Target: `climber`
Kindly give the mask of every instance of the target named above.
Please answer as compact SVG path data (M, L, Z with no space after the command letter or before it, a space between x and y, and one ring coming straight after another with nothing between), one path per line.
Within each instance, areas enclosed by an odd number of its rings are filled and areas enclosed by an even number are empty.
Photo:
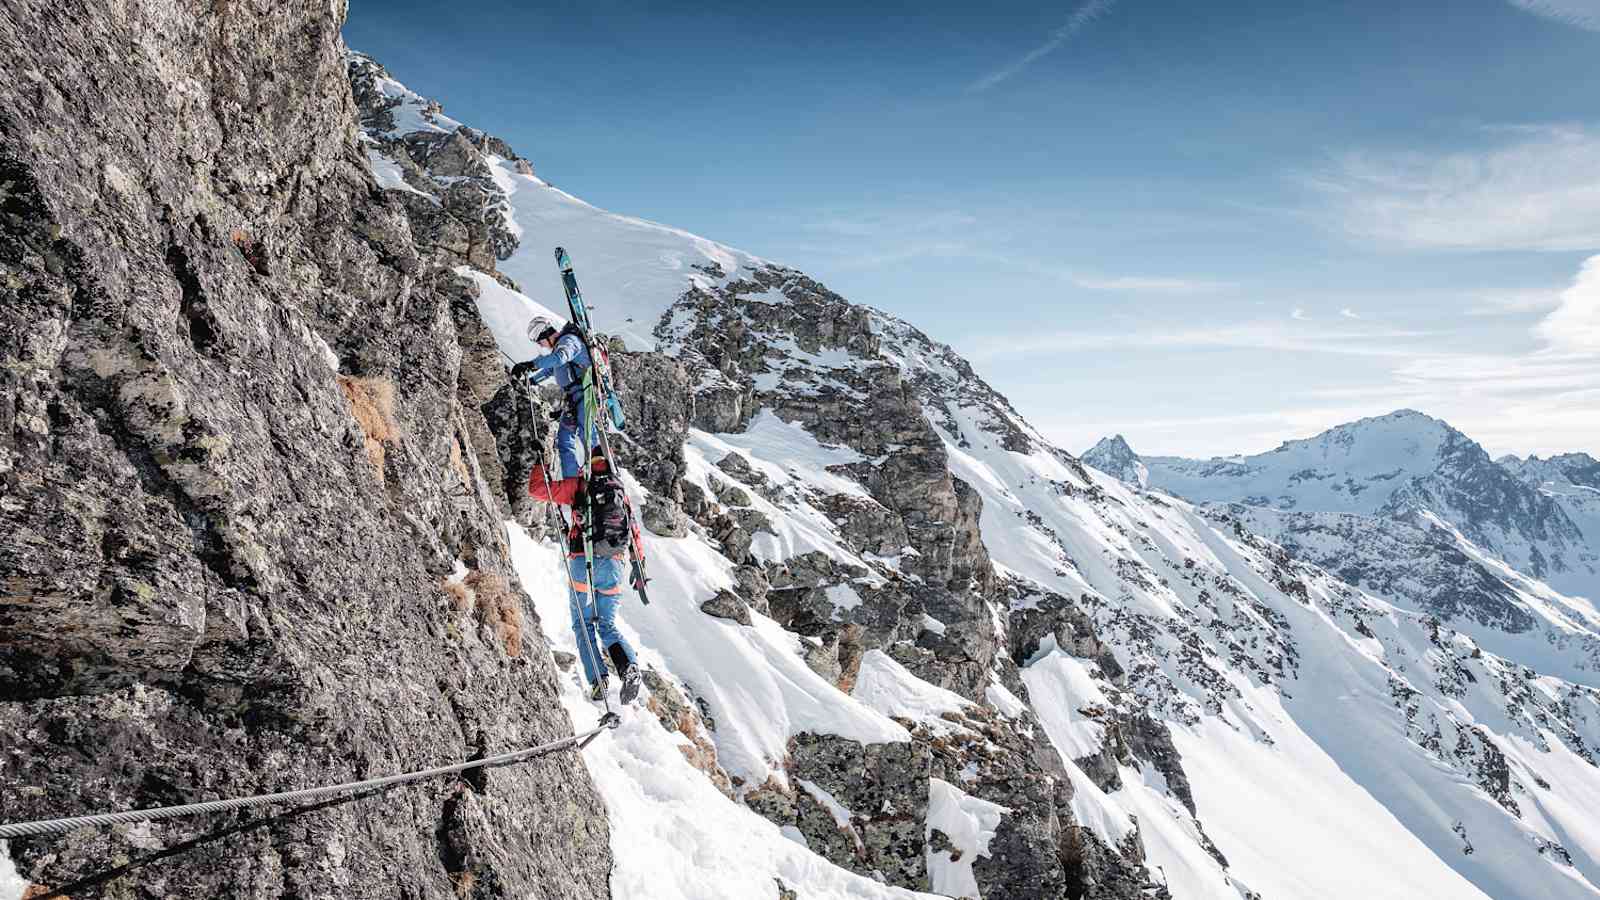
M630 536L622 485L602 455L591 458L587 482L580 476L570 479L580 485L572 501L573 519L567 535L569 576L574 596L572 623L592 700L604 699L608 686L605 660L597 658L595 634L622 682L621 703L631 703L639 691L641 676L633 651L616 627L616 607L623 590L623 572ZM537 500L550 499L543 480L529 493ZM592 556L585 557L585 525Z
M531 319L527 328L528 338L547 352L531 360L518 363L512 368L512 376L519 379L530 376L535 384L554 377L563 394L563 406L559 414L556 447L561 465L561 478L552 480L552 489L547 497L538 497L564 505L571 505L579 487L580 463L579 449L580 435L586 453L594 449L595 438L591 413L585 406L583 395L592 360L577 329L570 325L559 329L553 321L542 316ZM542 463L536 465L530 474L529 491L533 495L536 486L542 489L546 474Z

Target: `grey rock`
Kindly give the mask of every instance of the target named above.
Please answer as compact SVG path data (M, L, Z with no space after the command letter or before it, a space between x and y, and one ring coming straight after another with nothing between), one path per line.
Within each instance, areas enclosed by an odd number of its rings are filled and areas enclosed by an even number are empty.
M405 206L370 180L339 35L344 7L216 7L158 0L126 7L21 1L0 18L0 48L9 72L49 75L0 79L0 569L0 730L8 740L0 797L7 819L33 819L323 785L522 747L570 734L549 655L524 651L525 634L540 630L504 551L496 440L474 404L498 391L493 371L472 358L482 325L458 315L455 278L429 249L419 251ZM413 785L380 801L334 805L130 870L74 896L259 897L391 894L445 900L470 876L480 897L603 897L611 863L605 811L579 759L563 753L530 765ZM62 887L232 823L176 819L141 829L104 829L13 841L8 851L26 880ZM444 581L459 559L473 570L475 588L454 592ZM542 828L526 828L526 810L541 810Z
M863 744L836 736L802 733L791 740L789 770L792 777L807 780L820 787L851 813L849 824L842 829L831 812L804 791L798 792L794 804L796 819L792 822L805 836L812 849L838 865L866 875L880 872L887 883L915 890L928 890L928 879L924 854L927 807L927 780L931 774L931 757L926 747L916 743Z
M733 620L746 627L751 624L749 605L742 599L729 591L718 591L713 597L701 603L700 608L702 612L715 617Z
M767 475L753 468L744 454L736 452L730 452L715 464L719 469L736 480L750 486L758 488L766 486L768 482Z
M767 514L759 510L751 508L736 508L729 513L740 529L752 535L763 532L771 534L776 533L770 519Z
M686 465L683 452L695 400L687 371L682 363L663 354L628 352L613 341L610 354L627 421L630 440L615 447L620 462L651 491L675 500L683 496L682 478Z
M769 611L768 596L771 586L765 571L762 567L753 565L742 565L735 568L734 576L741 596L747 599L751 606L764 614Z
M714 495L723 504L733 507L748 507L752 501L750 495L745 489L730 481L714 477L708 479Z
M641 515L644 526L652 532L660 536L676 538L683 537L689 533L689 520L677 503L662 495L652 493L645 499Z

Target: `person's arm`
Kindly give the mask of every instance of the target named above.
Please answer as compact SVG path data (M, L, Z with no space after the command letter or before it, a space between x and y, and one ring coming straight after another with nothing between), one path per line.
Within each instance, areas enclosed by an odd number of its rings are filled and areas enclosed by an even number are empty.
M555 370L577 358L583 349L581 341L576 335L568 335L558 341L551 353L540 355L531 360L516 363L510 372L515 379L531 376L535 384L551 376Z
M558 341L551 353L539 356L532 361L542 374L552 372L556 369L568 364L580 356L583 349L581 340L575 334L568 334Z

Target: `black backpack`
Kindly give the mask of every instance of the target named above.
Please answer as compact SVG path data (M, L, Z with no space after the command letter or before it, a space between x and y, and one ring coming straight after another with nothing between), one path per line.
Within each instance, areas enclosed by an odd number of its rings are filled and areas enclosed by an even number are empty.
M589 537L596 556L613 556L625 553L629 544L630 530L624 485L608 469L591 472L584 497L574 506L584 514L589 527Z

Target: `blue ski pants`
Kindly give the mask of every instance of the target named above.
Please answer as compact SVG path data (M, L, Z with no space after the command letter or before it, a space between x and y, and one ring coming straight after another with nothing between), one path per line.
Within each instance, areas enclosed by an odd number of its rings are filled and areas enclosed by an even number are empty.
M623 589L624 558L620 555L596 557L593 566L593 591L587 580L589 576L582 553L573 553L568 556L569 575L576 599L572 611L572 627L578 642L580 660L588 683L594 685L606 673L603 659L591 659L591 655L610 654L613 666L620 671L634 663L635 654L616 627L616 607ZM594 644L596 633L600 643Z
M593 453L599 437L592 429L592 417L580 399L567 401L560 418L555 443L561 465L563 478L572 478L581 474L583 465Z

